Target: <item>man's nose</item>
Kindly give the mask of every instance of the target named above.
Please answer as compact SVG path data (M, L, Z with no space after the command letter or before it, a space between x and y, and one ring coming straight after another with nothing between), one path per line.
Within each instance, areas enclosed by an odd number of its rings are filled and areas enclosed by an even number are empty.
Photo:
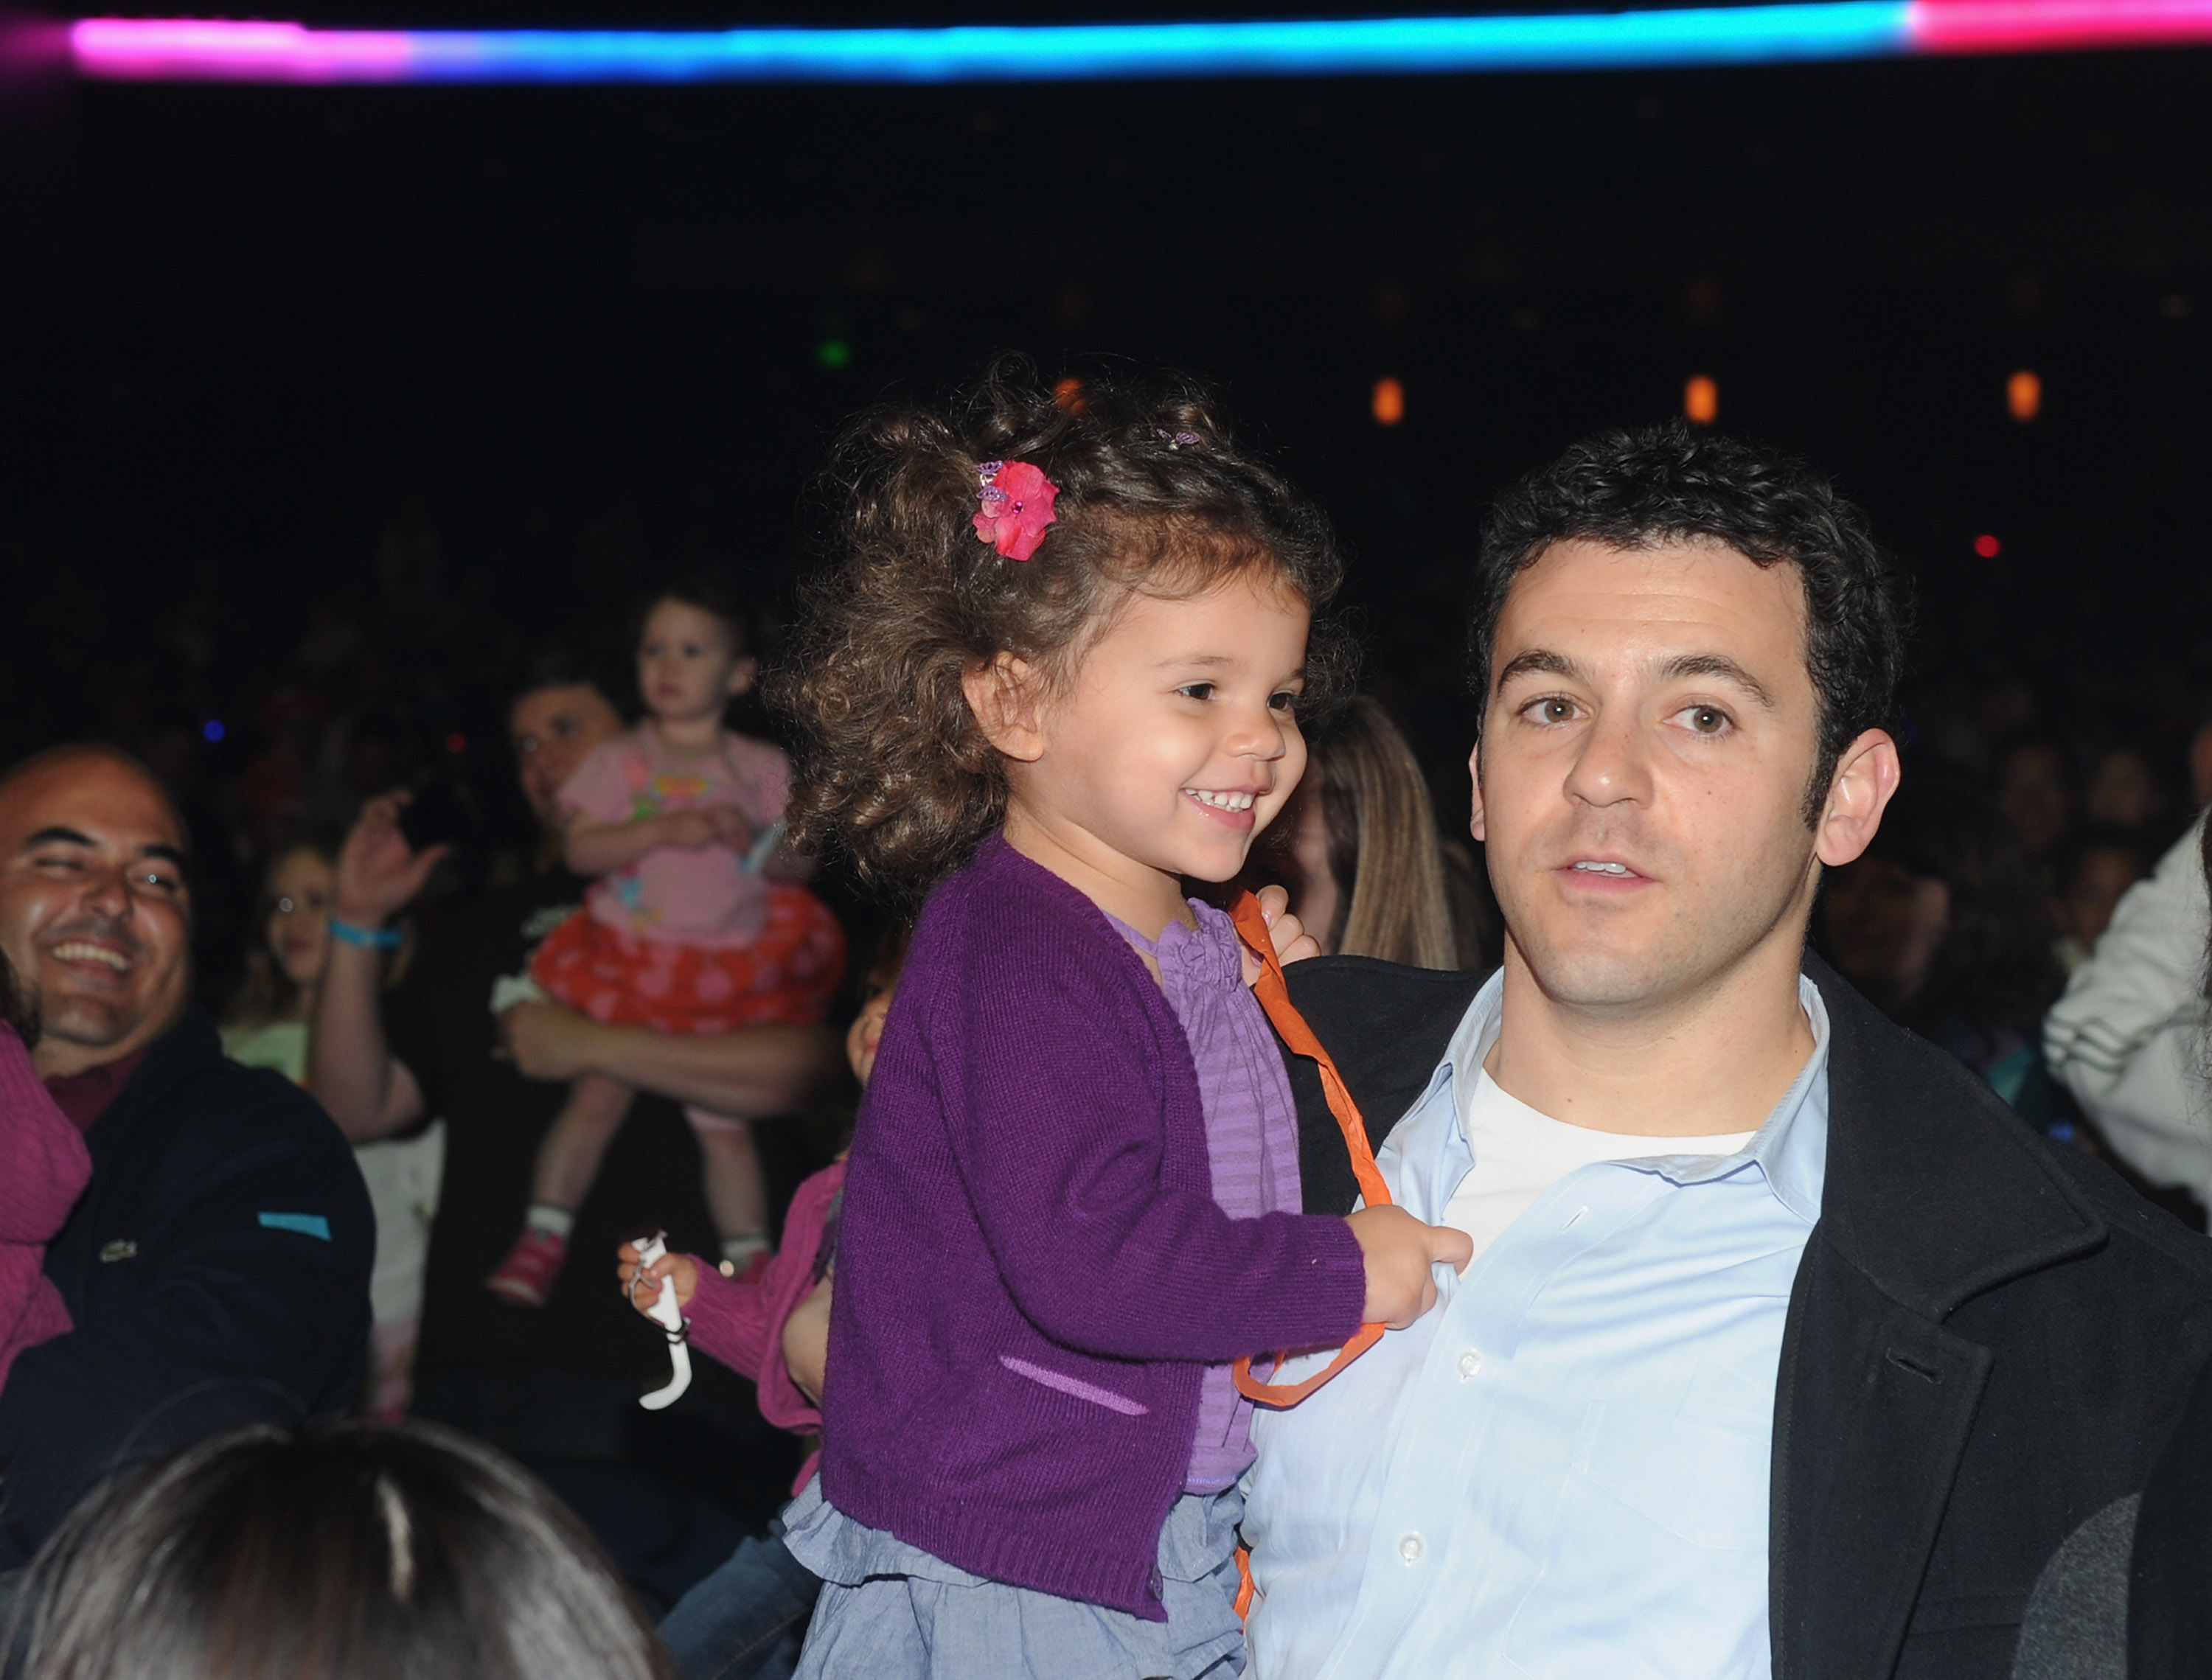
M137 901L129 867L124 864L96 869L88 873L81 901L86 909L109 920L120 921L129 919Z
M1601 712L1583 737L1566 778L1563 790L1571 800L1595 807L1644 801L1650 791L1646 743L1633 714Z

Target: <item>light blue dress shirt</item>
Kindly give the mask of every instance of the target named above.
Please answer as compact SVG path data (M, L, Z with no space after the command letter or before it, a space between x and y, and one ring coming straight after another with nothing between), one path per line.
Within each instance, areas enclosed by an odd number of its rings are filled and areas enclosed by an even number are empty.
M1826 1152L1828 1022L1818 991L1800 979L1815 1049L1747 1149L1730 1156L1662 1156L1584 1166L1554 1184L1459 1277L1439 1266L1439 1307L1381 1342L1297 1408L1257 1416L1243 1527L1261 1597L1247 1628L1256 1680L1536 1676L1566 1680L1706 1680L1769 1675L1768 1517L1774 1389L1788 1301L1804 1244L1820 1214ZM1498 1028L1502 979L1495 976L1474 1002L1423 1095L1392 1132L1377 1161L1398 1204L1434 1222L1474 1161L1462 1118ZM1292 1362L1280 1380L1297 1380L1327 1362L1321 1354Z

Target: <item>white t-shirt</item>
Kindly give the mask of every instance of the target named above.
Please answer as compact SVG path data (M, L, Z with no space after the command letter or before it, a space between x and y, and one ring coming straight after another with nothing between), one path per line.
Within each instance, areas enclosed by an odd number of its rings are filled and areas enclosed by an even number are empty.
M1744 1149L1756 1131L1694 1137L1656 1137L1605 1132L1556 1120L1504 1092L1482 1068L1462 1120L1474 1155L1474 1165L1449 1200L1443 1222L1470 1234L1477 1257L1552 1186L1574 1170L1597 1162L1679 1155L1727 1156Z

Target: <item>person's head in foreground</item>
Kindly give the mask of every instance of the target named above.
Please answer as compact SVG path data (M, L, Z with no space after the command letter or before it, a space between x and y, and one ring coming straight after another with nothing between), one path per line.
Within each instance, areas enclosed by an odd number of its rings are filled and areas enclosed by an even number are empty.
M1666 1016L1784 981L1791 996L1820 870L1849 862L1867 846L1900 779L1897 749L1886 731L1903 658L1908 611L1902 583L1873 540L1863 516L1821 476L1791 458L1676 422L1590 439L1503 495L1485 535L1469 650L1480 703L1474 815L1508 931L1506 966L1559 1006L1589 1017Z
M23 1672L40 1680L667 1680L674 1672L608 1560L575 1519L532 1477L468 1437L430 1426L349 1423L292 1434L258 1426L204 1440L118 1479L86 1501L42 1550L25 1598L28 1653Z
M55 748L21 762L0 779L0 943L27 990L39 999L43 1033L36 1059L43 1075L72 1075L134 1055L168 1032L191 1002L191 910L185 830L167 794L143 766L115 749L91 744Z

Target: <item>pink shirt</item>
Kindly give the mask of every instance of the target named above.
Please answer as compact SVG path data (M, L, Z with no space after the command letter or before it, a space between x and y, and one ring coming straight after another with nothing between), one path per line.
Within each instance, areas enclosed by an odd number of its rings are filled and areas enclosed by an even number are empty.
M649 720L628 735L594 749L559 791L559 807L607 823L626 823L677 810L726 805L738 809L757 834L781 819L790 795L790 767L783 754L767 744L725 731L719 755L671 755ZM765 923L769 885L761 874L745 870L742 848L717 844L693 850L662 846L594 882L586 897L593 918L638 937L708 947L744 945L757 937Z
M803 1435L819 1432L820 1411L792 1380L781 1350L784 1324L820 1281L818 1270L829 1228L843 1187L846 1164L840 1161L806 1179L799 1188L786 1215L781 1246L757 1278L745 1284L723 1277L712 1262L698 1258L699 1282L687 1319L691 1345L755 1381L761 1411L769 1423ZM819 1459L818 1446L805 1460L792 1487L794 1495L813 1477Z
M40 1083L22 1042L11 1029L0 1026L0 1383L21 1350L70 1331L70 1320L58 1290L42 1272L45 1246L57 1234L90 1176L91 1161L82 1137Z

